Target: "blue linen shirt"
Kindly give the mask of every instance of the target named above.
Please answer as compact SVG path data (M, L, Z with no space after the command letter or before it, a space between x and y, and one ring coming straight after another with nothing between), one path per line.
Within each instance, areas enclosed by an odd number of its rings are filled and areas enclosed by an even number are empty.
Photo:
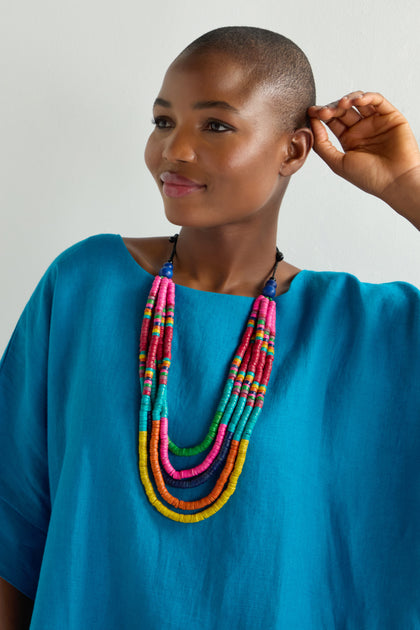
M254 430L236 492L218 514L198 524L181 524L162 517L148 501L138 475L138 343L143 312L152 277L133 260L119 235L99 235L77 244L58 257L44 275L21 317L0 366L0 575L36 601L31 630L116 630L215 630L334 630L408 630L420 628L420 292L407 283L367 284L346 273L302 271L295 277L288 292L277 298L276 355L263 411ZM178 445L192 445L203 439L216 408L232 356L238 344L252 304L252 298L215 294L177 286L172 364L168 384L169 434Z

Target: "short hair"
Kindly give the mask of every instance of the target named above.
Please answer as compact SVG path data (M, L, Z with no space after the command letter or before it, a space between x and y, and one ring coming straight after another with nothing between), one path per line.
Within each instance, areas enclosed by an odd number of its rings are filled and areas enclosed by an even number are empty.
M251 79L270 89L276 100L276 107L281 124L291 130L311 126L306 110L315 103L315 82L310 64L305 54L294 42L282 35L266 29L246 26L227 26L210 31L196 39L179 54L175 61L192 55L215 51L223 53L247 67Z

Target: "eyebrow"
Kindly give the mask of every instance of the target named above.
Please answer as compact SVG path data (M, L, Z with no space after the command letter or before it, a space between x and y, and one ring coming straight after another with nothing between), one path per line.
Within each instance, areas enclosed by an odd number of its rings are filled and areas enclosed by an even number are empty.
M225 101L215 100L209 100L205 101L200 101L195 103L192 108L195 110L218 108L223 109L237 113L239 113L239 110ZM154 105L156 106L159 105L163 107L169 108L173 105L168 101L159 97L155 99Z

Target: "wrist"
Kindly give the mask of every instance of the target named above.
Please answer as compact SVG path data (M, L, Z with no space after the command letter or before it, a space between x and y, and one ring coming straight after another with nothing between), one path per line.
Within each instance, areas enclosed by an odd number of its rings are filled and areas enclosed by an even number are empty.
M399 177L385 188L383 192L379 197L398 213L409 221L420 231L420 165L417 165Z

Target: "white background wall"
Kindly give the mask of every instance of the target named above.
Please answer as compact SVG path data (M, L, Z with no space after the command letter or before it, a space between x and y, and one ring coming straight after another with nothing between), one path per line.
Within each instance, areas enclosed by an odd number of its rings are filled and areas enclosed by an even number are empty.
M355 0L351 2L259 0L214 0L210 3L191 0L144 3L139 0L1 0L0 9L0 255L0 350L5 346L20 312L46 267L58 253L73 243L94 233L111 232L132 236L166 234L175 231L163 217L159 194L143 163L143 148L151 127L151 106L166 68L174 56L195 37L215 27L233 24L255 25L279 31L299 43L311 61L317 82L318 103L325 104L354 89L381 91L403 111L420 139L419 35L420 3L416 0ZM363 280L375 282L403 279L420 286L420 236L414 228L380 201L361 192L334 176L315 154L291 184L281 211L278 242L288 261L302 268L350 271Z

